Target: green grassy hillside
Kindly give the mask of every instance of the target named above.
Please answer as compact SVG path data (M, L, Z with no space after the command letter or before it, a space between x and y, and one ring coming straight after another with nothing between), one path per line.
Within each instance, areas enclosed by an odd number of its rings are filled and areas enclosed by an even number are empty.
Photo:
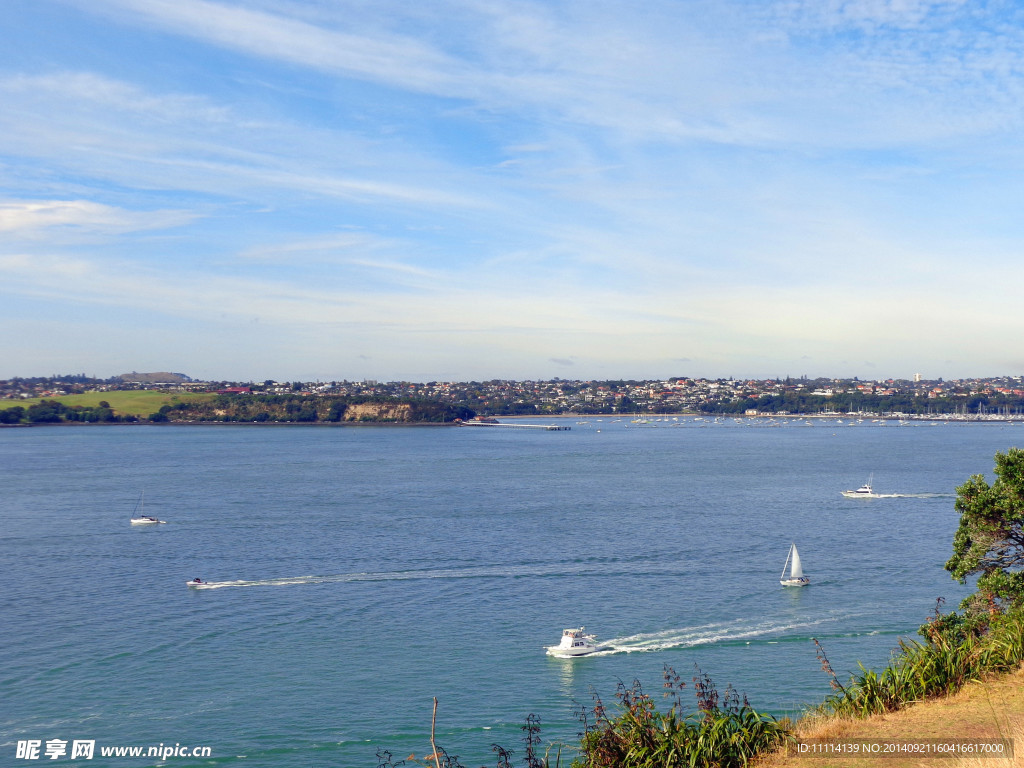
M164 405L174 405L179 402L190 403L199 403L211 400L217 396L215 393L174 393L151 390L130 390L126 391L94 392L49 398L45 400L55 400L69 406L97 407L101 401L106 401L116 414L129 414L144 418L157 411ZM20 405L26 408L40 402L44 398L32 398L24 400L0 401L0 409Z

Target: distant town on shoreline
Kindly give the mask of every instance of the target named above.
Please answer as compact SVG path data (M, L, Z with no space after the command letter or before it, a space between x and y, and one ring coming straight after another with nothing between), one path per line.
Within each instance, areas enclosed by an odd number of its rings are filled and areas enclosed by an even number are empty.
M920 416L971 419L1024 419L1024 376L1011 376L950 380L924 378L871 380L827 378L723 379L680 377L652 380L499 380L458 382L298 381L197 381L182 373L130 373L103 379L74 374L0 380L0 424L76 421L287 421L450 422L481 416L575 415L673 413L779 415L859 414L886 417Z

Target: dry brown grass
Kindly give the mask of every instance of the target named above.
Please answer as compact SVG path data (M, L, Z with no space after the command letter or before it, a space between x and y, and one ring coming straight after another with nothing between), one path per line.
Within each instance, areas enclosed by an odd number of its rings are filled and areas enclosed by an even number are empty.
M1003 737L1013 739L1015 746L1013 757L969 757L958 759L951 764L950 768L1024 768L1024 720L1017 718L1010 723L1010 729Z
M1015 757L1007 759L995 757L977 758L888 757L802 757L795 754L776 753L758 762L760 768L941 768L1024 768L1024 667L1016 672L969 685L953 696L926 701L893 713L861 719L829 717L806 717L796 725L796 735L799 740L822 739L837 741L857 739L888 740L906 742L922 739L983 739L1004 738L1015 739Z

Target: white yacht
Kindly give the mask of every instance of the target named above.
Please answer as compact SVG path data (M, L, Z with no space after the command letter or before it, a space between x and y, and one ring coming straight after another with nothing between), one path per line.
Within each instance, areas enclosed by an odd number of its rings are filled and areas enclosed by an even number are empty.
M880 496L873 491L872 484L873 474L867 482L855 490L845 490L841 492L844 497L851 498L877 498Z
M547 647L547 654L562 657L570 657L586 655L601 650L596 643L596 635L586 634L584 627L564 629L559 645Z

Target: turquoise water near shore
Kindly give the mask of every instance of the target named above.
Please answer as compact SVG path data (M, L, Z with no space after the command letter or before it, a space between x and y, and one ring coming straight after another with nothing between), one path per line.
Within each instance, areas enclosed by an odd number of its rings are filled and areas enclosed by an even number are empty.
M942 595L952 609L967 592L942 570L957 523L953 488L975 472L991 477L994 453L1021 444L1022 425L914 422L665 419L645 426L593 416L565 431L387 427L123 426L0 430L3 500L0 506L0 564L6 577L0 640L0 764L13 764L19 740L88 739L99 745L209 745L211 758L93 759L92 765L375 766L378 747L400 758L428 753L432 699L439 698L437 741L467 765L492 765L495 741L523 753L521 728L528 713L540 715L543 741L576 741L575 705L591 703L594 691L611 703L617 682L638 679L657 697L665 664L689 680L696 664L722 688L732 683L760 710L793 714L830 692L809 638L819 637L839 675L886 663L900 636L912 636ZM611 650L571 661L544 655L564 628L583 624ZM790 541L796 541L812 585L786 590L777 583ZM148 511L168 524L131 527L127 520L142 490ZM844 499L839 491L861 485L871 473L882 499ZM214 583L210 589L185 588L195 575Z

